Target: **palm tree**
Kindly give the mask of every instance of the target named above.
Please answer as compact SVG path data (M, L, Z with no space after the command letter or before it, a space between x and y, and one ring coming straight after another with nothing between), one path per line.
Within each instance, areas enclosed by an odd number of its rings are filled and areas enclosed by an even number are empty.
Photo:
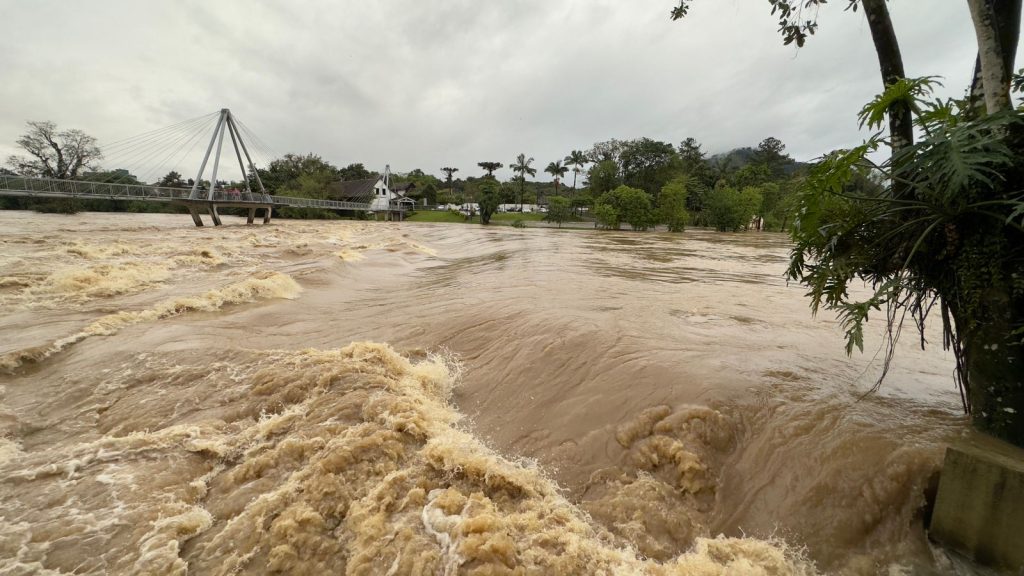
M449 196L450 199L454 199L453 180L453 174L459 170L458 168L448 167L444 167L440 170L446 174L446 179L448 184Z
M565 165L571 165L574 175L572 189L571 198L575 198L575 190L577 177L583 170L583 166L590 162L585 152L577 150L573 150L569 155L564 158ZM575 212L576 208L574 205L573 209Z
M485 170L487 172L487 176L493 177L493 172L504 167L503 163L497 162L479 162L478 166Z
M520 192L519 197L519 207L521 212L525 185L525 179L527 175L532 176L536 176L536 170L530 166L535 159L531 157L527 159L524 153L520 153L517 157L515 164L510 165L511 169L518 174Z
M572 189L575 190L577 175L582 172L583 166L589 162L585 153L574 149L570 154L564 158L565 165L571 165L574 176Z
M555 185L555 194L557 197L560 181L560 179L567 173L569 169L561 164L561 160L548 163L550 164L545 168L545 172L553 176Z

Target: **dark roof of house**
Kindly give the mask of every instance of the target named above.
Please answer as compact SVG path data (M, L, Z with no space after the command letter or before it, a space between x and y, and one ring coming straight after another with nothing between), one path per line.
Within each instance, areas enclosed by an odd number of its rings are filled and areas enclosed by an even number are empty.
M398 184L392 186L392 191L399 192L405 192L411 189L415 189L416 187L415 182L408 182L404 183Z
M329 187L327 196L331 199L367 199L374 196L374 187L381 178L377 177L369 179L346 181L339 181L333 182Z

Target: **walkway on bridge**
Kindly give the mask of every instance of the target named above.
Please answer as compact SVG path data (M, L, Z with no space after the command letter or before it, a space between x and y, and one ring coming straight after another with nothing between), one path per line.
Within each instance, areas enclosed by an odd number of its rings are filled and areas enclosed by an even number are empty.
M334 210L366 211L370 209L370 203L336 201L273 195L249 191L237 192L218 190L199 200L193 197L191 188L179 188L145 185L66 180L0 175L0 195L48 198L67 198L152 201L184 205L188 208L198 226L203 226L199 213L208 212L216 225L221 225L217 208L236 207L249 209L249 223L253 222L257 210L264 210L264 222L269 223L272 209L276 207L315 208Z

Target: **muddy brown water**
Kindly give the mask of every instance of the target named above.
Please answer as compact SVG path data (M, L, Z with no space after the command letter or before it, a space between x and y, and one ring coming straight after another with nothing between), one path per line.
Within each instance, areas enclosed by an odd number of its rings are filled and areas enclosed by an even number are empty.
M776 233L724 234L690 229L682 235L394 223L280 221L250 228L229 217L224 227L197 229L177 215L82 214L71 217L0 211L0 574L236 573L467 574L507 573L672 574L950 573L956 570L926 538L921 519L929 479L939 467L945 443L969 432L952 379L953 359L936 344L923 352L907 337L880 392L865 396L880 371L880 325L870 325L866 354L844 355L841 330L829 313L812 317L801 287L784 282L789 241Z

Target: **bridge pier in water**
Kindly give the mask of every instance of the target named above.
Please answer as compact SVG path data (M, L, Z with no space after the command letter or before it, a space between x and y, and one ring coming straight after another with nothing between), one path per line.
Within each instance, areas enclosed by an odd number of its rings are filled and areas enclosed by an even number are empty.
M249 208L248 213L247 224L252 225L254 221L256 214L257 208ZM269 224L271 219L271 209L268 205L268 207L263 208L264 212L264 216L263 221L264 224Z
M181 202L188 210L196 226L199 227L205 226L200 214L204 211L209 215L215 226L221 226L222 224L218 210L219 207L226 207L233 208L235 207L247 209L247 225L253 225L258 210L263 210L263 224L269 224L271 220L272 209L272 205L268 204L262 204L254 206L250 203L223 203L199 201Z

